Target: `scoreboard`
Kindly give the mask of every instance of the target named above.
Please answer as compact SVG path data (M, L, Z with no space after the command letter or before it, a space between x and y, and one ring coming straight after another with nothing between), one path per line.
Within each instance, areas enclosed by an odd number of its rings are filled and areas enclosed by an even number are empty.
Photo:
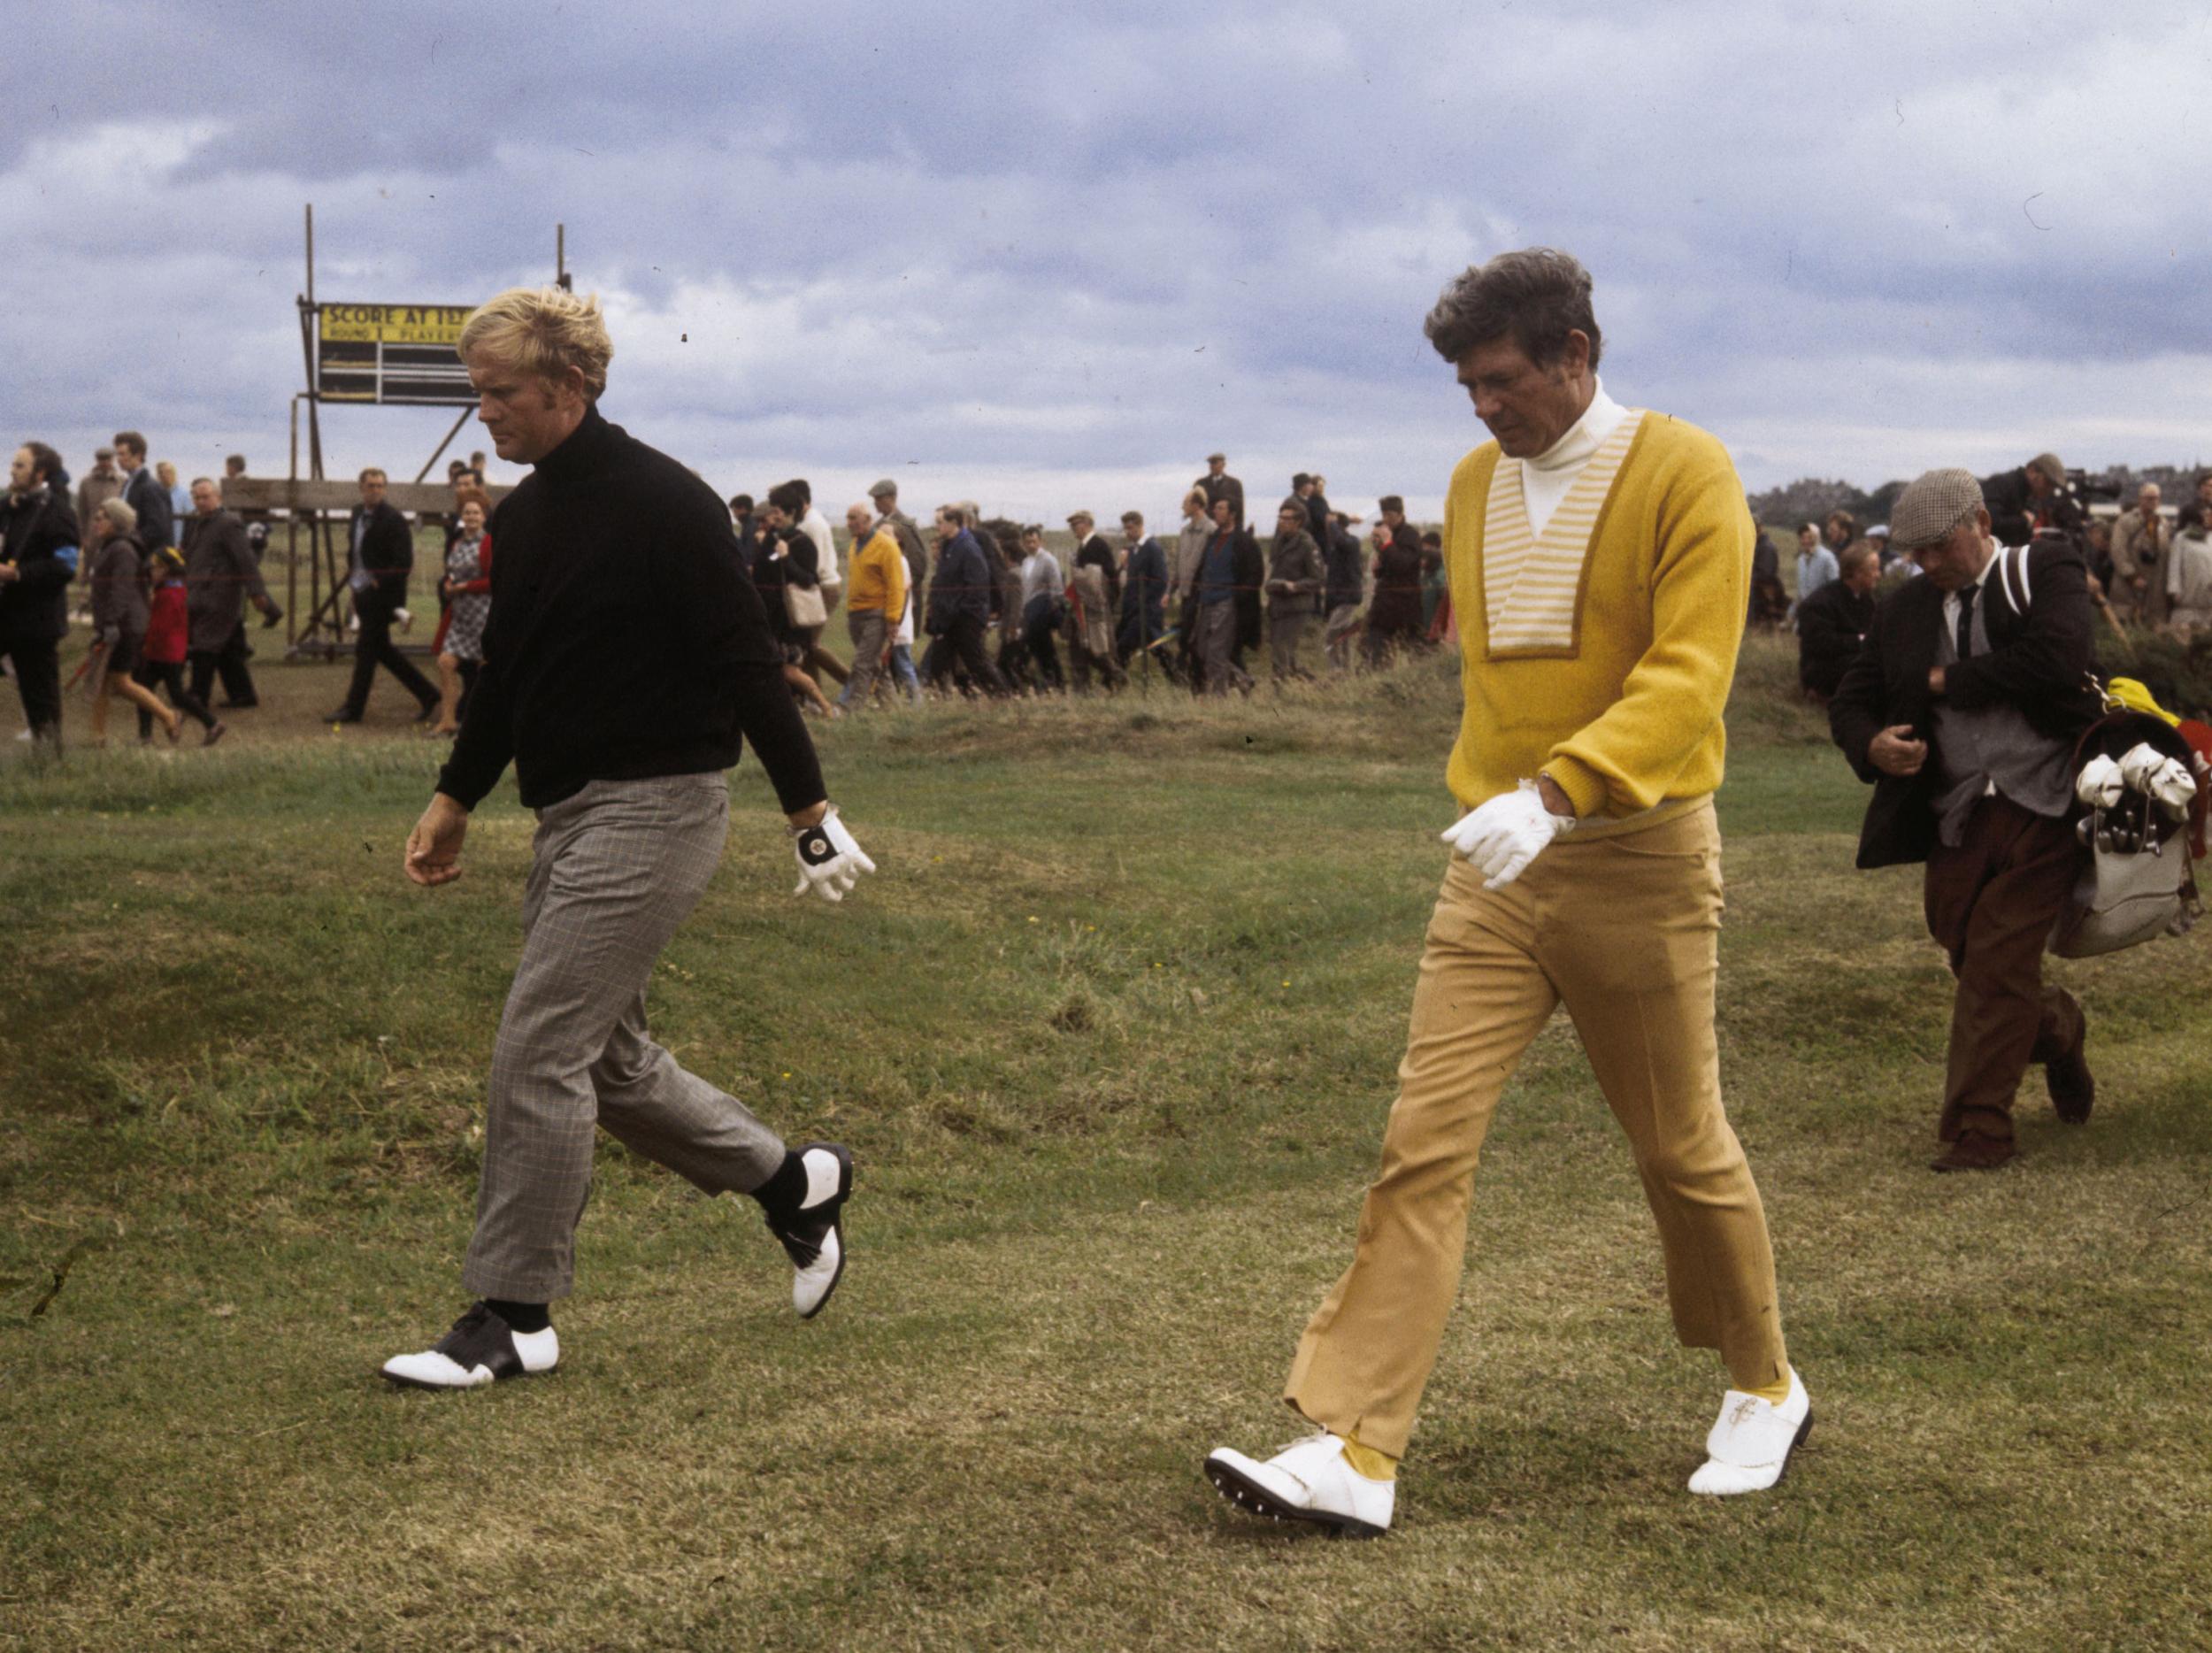
M350 304L319 304L314 306L316 323L316 396L324 402L461 406L477 400L455 348L472 306Z

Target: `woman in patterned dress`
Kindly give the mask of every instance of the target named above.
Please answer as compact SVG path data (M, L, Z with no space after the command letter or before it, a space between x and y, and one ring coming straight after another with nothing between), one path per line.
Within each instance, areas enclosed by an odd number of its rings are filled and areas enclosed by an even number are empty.
M484 532L485 507L480 497L465 497L460 510L461 527L447 550L445 574L440 588L449 602L442 627L437 657L442 683L441 715L433 734L455 734L482 659L482 639L490 608L491 538Z

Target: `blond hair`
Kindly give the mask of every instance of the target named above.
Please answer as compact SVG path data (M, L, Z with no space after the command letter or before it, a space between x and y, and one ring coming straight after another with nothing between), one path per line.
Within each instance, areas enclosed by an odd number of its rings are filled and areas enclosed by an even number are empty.
M457 352L465 359L481 353L531 374L558 380L572 367L581 373L586 397L594 401L603 394L613 349L596 295L580 296L557 288L516 288L501 293L471 313L457 341Z

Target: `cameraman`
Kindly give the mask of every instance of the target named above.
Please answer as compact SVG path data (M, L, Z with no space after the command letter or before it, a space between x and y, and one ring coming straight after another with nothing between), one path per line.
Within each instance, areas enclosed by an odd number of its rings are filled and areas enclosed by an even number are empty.
M2001 546L2028 545L2040 519L2051 511L2053 500L2065 501L2066 473L2059 456L2047 451L2028 461L2025 465L1983 479L1980 485L1985 509L1990 512L1992 535Z

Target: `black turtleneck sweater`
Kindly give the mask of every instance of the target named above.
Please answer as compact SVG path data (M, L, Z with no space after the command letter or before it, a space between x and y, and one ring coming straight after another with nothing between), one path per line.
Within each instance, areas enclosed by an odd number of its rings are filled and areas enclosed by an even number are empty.
M580 427L497 507L488 528L495 547L482 669L438 789L472 810L513 759L523 803L540 810L573 795L589 782L720 771L738 761L741 735L752 742L787 813L803 810L826 796L815 752L781 672L781 656L720 499L684 466L607 422L593 406Z

